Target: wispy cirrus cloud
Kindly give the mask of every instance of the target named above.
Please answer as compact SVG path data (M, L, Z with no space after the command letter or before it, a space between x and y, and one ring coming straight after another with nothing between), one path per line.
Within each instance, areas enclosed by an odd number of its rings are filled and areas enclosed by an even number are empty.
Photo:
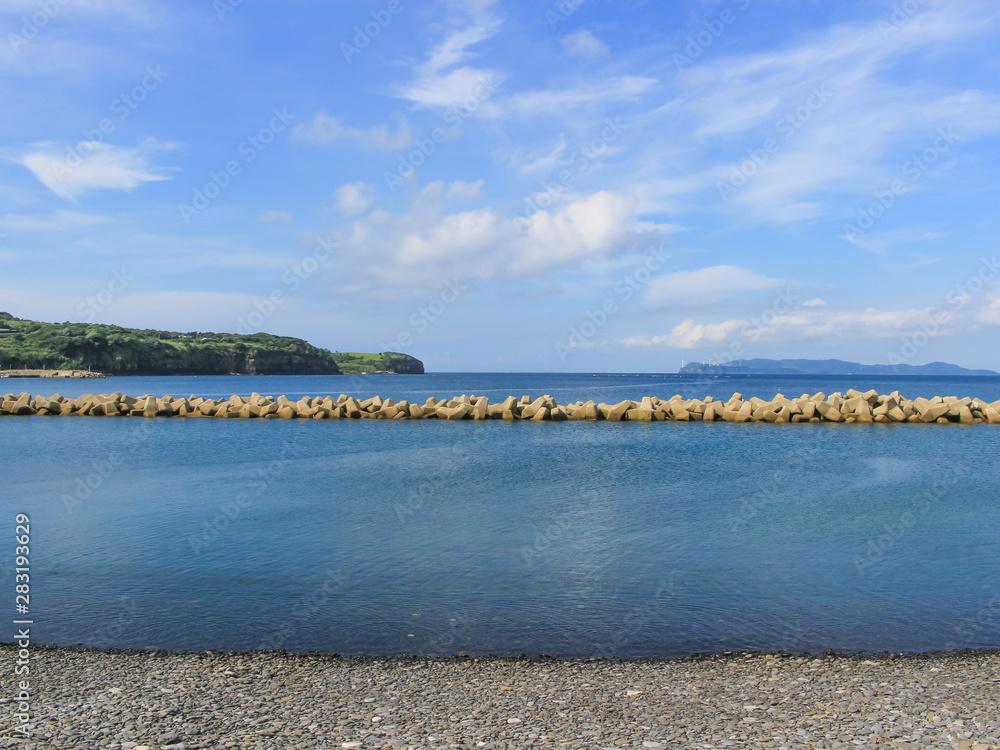
M108 218L104 216L60 209L48 214L40 215L8 214L0 216L0 228L4 229L21 230L69 231L76 232L94 227L108 222Z
M310 123L297 125L293 132L293 137L301 141L321 144L330 143L340 140L350 140L365 148L391 151L399 149L409 144L412 139L408 123L404 118L397 122L394 132L388 125L382 124L365 127L345 126L336 117L321 110Z
M451 7L453 17L449 20L452 27L432 50L425 61L415 67L413 80L397 88L399 96L422 108L445 109L458 106L488 79L494 85L505 78L498 70L479 68L466 64L476 55L471 48L495 36L501 29L502 21L493 11L494 2L487 1L465 3Z
M606 43L587 30L581 29L566 35L559 39L560 44L566 53L572 57L587 59L610 57L610 51Z
M635 101L655 87L658 80L645 76L626 75L610 77L563 88L554 88L513 95L507 103L511 109L525 116L545 112L566 115L567 111L584 107L601 107L618 102Z
M36 144L36 150L23 155L18 161L31 171L40 182L60 197L75 201L78 196L91 190L121 190L130 191L145 183L170 179L169 175L164 174L164 169L151 164L152 154L171 149L173 145L146 138L133 148L98 142L82 142L75 145L72 155L48 142Z
M735 265L719 265L700 269L674 272L660 275L650 281L643 296L642 306L647 309L660 309L671 306L702 306L730 300L741 293L773 289L786 283L784 279L769 277Z
M750 219L781 223L801 222L829 214L831 203L859 193L866 195L900 174L908 153L920 153L936 135L938 128L952 126L962 142L1000 131L1000 98L993 91L954 87L954 83L930 78L907 78L904 70L916 60L938 55L998 26L998 18L989 6L977 3L965 5L926 2L906 23L886 36L877 20L830 26L782 47L700 61L677 77L675 93L643 118L644 128L655 128L660 135L640 151L647 176L639 194L663 197L650 205L669 210L684 210L697 200L704 210L709 195L716 209L737 212ZM681 201L663 194L663 185L682 184L687 194ZM686 143L682 151L675 147L677 140Z
M269 210L257 216L257 221L260 223L275 223L290 224L294 218L288 210Z

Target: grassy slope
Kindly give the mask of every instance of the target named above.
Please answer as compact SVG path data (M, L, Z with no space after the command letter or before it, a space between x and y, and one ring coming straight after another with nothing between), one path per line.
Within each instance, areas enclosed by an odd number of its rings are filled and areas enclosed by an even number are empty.
M66 323L58 324L21 320L0 312L0 329L11 329L16 335L6 337L0 330L0 368L89 369L116 374L336 374L342 372L367 372L393 370L409 372L423 372L422 363L404 354L347 354L348 367L341 371L334 354L297 338L276 336L264 333L245 335L196 332L185 333L131 329L107 325Z
M423 374L423 363L409 355L393 352L385 352L380 354L351 352L334 352L333 356L337 362L342 372L346 374L380 372L395 372L403 374Z

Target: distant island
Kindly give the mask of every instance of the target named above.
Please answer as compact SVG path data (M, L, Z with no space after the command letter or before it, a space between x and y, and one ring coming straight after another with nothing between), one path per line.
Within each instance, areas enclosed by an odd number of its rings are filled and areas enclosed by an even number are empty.
M316 347L301 339L264 333L245 335L225 333L193 332L184 333L126 328L112 325L72 323L48 323L21 319L0 311L0 370L32 370L95 371L113 375L200 375L349 374L382 372L404 374L423 374L423 362L409 355L393 352L374 353L334 352Z
M678 370L679 374L725 375L898 375L925 376L996 376L1000 374L991 370L973 370L942 362L934 362L923 365L867 365L835 359L821 360L799 359L746 359L723 365L717 364L691 363L684 365Z

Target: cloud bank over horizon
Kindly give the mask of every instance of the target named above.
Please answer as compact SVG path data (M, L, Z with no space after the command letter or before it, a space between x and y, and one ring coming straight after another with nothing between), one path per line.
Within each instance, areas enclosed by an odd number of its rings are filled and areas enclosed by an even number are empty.
M995 47L1000 18L993 3L926 1L827 4L733 0L621 6L599 0L531 6L499 1L280 5L221 2L194 5L140 0L67 4L8 3L0 7L0 97L9 104L0 145L0 311L49 321L80 320L83 309L100 322L161 329L234 331L256 311L261 331L298 336L335 351L397 348L425 360L429 371L673 372L685 361L769 358L836 358L870 363L947 361L1000 371L1000 271L996 203L1000 185L1000 54ZM111 287L117 291L97 309L92 301Z

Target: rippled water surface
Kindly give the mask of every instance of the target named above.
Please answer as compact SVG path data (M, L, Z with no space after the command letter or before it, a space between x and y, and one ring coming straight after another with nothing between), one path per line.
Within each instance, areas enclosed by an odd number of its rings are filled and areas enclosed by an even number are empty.
M671 423L654 424L126 419L0 417L1 505L11 533L0 555L4 585L13 598L14 514L32 515L32 612L37 642L198 649L279 648L347 653L545 653L561 655L672 655L743 648L908 650L1000 645L1000 428L983 425L802 425ZM1000 379L705 378L466 374L460 375L270 378L118 378L105 381L5 381L0 390L76 394L98 390L181 395L374 393L413 400L471 392L492 397L551 394L559 401L613 400L644 395L787 395L871 387L917 395L968 395L1000 399Z

